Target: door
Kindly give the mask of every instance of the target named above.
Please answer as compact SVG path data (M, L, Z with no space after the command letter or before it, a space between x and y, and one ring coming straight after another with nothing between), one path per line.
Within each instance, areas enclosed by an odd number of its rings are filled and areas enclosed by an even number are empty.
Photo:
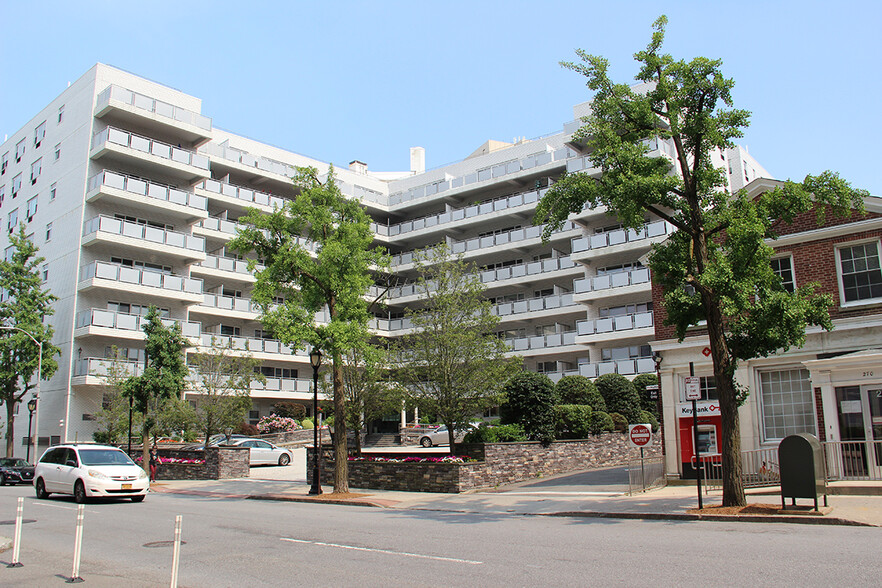
M875 385L836 387L836 395L840 428L842 473L847 478L858 478L882 480L882 385Z
M882 386L864 386L862 391L866 439L873 445L868 448L868 467L871 478L877 480L882 480Z
M275 463L274 455L272 445L262 440L254 440L251 451L251 463L268 464Z

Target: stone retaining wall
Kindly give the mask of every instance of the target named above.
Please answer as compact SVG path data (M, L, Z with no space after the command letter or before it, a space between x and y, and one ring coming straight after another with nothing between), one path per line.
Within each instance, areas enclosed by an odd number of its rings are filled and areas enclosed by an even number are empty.
M206 450L188 450L159 447L158 452L159 458L170 458L204 460L201 464L162 463L157 466L157 480L211 480L250 477L250 448L234 447L210 447ZM135 456L140 457L140 453Z
M581 440L555 441L546 448L537 442L477 444L458 444L455 448L455 455L466 455L479 461L463 463L434 463L349 461L349 482L351 487L409 491L445 492L454 493L512 483L567 472L625 465L629 460L639 458L639 450L629 447L626 435L618 433L608 433ZM333 483L334 465L332 452L326 450L323 456L322 481L327 484ZM653 446L644 452L647 457L661 455L659 435L655 435ZM309 449L307 471L311 472L313 452Z

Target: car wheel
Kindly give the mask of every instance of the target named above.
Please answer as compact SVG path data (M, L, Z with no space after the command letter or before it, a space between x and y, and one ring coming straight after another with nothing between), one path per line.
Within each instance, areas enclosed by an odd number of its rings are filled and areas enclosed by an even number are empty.
M431 439L427 437L423 437L420 441L420 445L425 448L432 447L432 443Z
M143 502L145 498L145 495L137 495L139 496L135 496L131 497L132 502L138 503L139 502Z
M287 466L290 462L290 456L287 454L283 454L279 456L278 465L283 466Z
M48 498L50 494L46 492L44 482L42 478L38 478L35 483L35 494L38 499L44 499Z
M82 504L86 502L86 493L83 482L81 480L77 480L74 487L74 499L78 504Z

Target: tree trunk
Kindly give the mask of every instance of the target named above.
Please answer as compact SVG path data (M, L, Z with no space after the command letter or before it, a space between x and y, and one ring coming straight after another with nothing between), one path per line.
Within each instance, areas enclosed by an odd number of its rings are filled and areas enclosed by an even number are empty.
M6 457L10 458L14 457L14 423L15 415L14 411L16 402L7 402L6 441ZM38 457L35 456L35 462Z
M150 430L148 420L149 422L147 411L143 413L144 420L142 427L142 469L149 474L149 462L150 440Z
M453 425L447 423L448 430L449 448L449 452L452 456L454 452L455 435L455 431Z
M335 434L333 439L335 460L334 493L349 493L348 474L348 463L345 394L343 383L343 372L340 354L336 351L333 355L332 372L333 370L334 412Z

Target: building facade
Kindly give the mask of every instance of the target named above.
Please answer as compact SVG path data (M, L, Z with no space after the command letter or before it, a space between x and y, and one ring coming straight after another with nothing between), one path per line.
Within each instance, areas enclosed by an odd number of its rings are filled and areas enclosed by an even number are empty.
M261 360L266 383L252 385L251 422L268 414L275 401L310 402L311 370L305 350L293 351L264 330L249 296L254 280L244 261L225 249L237 229L237 222L251 206L268 212L296 193L290 180L296 166L313 166L325 174L329 164L219 129L202 112L199 98L99 63L74 83L1 145L0 214L8 231L23 223L45 259L43 282L58 299L52 320L61 354L57 374L42 386L37 422L40 450L55 442L91 439L114 349L125 358L127 372L136 373L144 363L142 318L150 304L158 307L166 320L180 322L193 352L227 342ZM426 171L424 150L411 148L411 170L375 173L359 160L335 171L342 193L361 202L372 219L377 242L390 250L396 283L372 326L379 337L394 337L409 328L404 309L416 303L414 250L442 242L480 268L480 277L500 319L499 333L529 368L557 379L564 374L598 375L613 372L630 376L655 370L649 343L655 333L649 272L638 259L672 230L666 222L648 216L643 230L626 230L601 209L585 209L543 243L541 226L531 225L537 201L562 173L589 170L590 163L571 140L589 106L580 103L561 131L536 139L511 142L488 141L461 162ZM714 155L727 167L733 190L766 173L743 149L736 148ZM670 158L671 146L658 142L647 146L658 156ZM26 441L21 418L15 435Z
M880 264L882 229L882 199L870 196L865 203L865 213L839 217L828 213L823 224L819 224L814 211L801 215L779 231L781 237L769 243L776 249L771 263L788 289L814 282L835 301L830 313L834 327L830 332L814 327L808 329L805 345L772 356L740 362L735 377L750 393L739 411L743 452L776 448L785 436L807 432L836 445L828 454L828 469L832 476L857 477L882 475L882 326L882 270ZM667 468L668 474L694 478L692 403L685 400L685 378L690 375L690 361L700 382L702 397L696 404L698 415L698 445L703 460L719 461L721 424L706 333L698 326L681 343L674 339L674 328L663 324L662 312L656 311L656 339L651 346L662 357L660 368L663 402ZM753 180L747 190L757 195L777 185L773 180ZM660 287L655 287L654 300L661 301ZM763 466L760 460L745 467Z

